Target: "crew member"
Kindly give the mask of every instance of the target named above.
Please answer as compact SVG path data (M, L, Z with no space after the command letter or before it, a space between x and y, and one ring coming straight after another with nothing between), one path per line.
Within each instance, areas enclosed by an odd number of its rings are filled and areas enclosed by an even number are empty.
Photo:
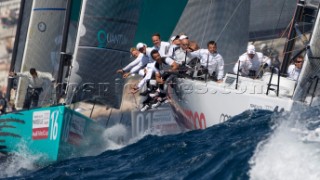
M303 64L304 60L304 57L300 55L301 56L298 56L294 62L294 64L289 65L287 72L288 76L288 78L294 80L298 80Z
M255 78L259 77L261 71L266 68L271 66L271 62L270 58L265 58L265 57L262 53L258 52L255 51L255 46L253 45L249 45L247 48L247 52L241 55L238 60L233 69L234 73L237 74L239 68L239 73L241 76L252 77L250 78Z
M36 70L35 68L30 68L29 73L28 71L19 73L13 72L9 72L9 76L14 77L22 77L27 79L28 81L28 86L23 107L23 109L28 109L36 107L38 107L39 96L43 90L44 80L47 79L54 83L55 81L51 74L49 73L37 71Z
M224 62L223 58L217 51L217 43L214 41L209 41L207 44L207 49L201 49L191 52L190 52L193 57L196 57L200 59L200 63L202 67L207 69L209 76L211 79L219 83L223 81L224 71Z

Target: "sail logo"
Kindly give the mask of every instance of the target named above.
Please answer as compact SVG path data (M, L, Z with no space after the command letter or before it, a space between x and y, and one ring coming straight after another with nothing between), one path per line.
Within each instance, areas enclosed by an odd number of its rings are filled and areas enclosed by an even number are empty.
M108 33L104 30L99 30L97 34L98 46L100 48L105 48L109 45L123 45L128 44L128 38L123 34Z
M194 112L190 111L192 110L186 110L184 111L186 116L187 116L189 123L193 124L195 130L196 129L205 129L206 127L206 119L205 115L201 112L202 113Z

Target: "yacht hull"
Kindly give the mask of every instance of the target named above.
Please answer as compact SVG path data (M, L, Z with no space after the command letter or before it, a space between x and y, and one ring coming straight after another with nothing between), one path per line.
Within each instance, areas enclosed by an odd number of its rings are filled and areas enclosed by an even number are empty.
M240 86L237 90L225 83L206 82L195 80L180 78L175 78L169 86L168 84L168 94L173 111L175 119L179 125L186 129L194 130L195 129L203 129L226 121L232 117L241 113L246 110L255 109L273 110L277 107L280 109L289 110L291 109L293 102L290 97L277 97L273 91L266 95L266 91L263 89L267 84L262 81L258 81L254 86L257 88L245 88L244 86ZM254 81L253 79L248 81ZM260 90L259 86L262 86Z

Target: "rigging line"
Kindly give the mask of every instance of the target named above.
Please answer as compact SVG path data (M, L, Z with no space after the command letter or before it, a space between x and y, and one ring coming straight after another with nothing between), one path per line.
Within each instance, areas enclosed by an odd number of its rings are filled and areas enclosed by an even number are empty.
M109 108L111 109L110 112L106 125L107 128L111 117L111 116L113 108Z
M302 38L306 35L302 34L300 36L296 36L296 37L286 40L285 42L290 42L288 41L294 40L300 38Z
M122 109L123 105L123 103L125 102L121 101L120 110L121 115L120 120L120 124L122 124L123 114L124 114Z
M291 53L296 51L300 51L306 48L304 46L303 48L297 49L290 51L284 52L283 54Z
M283 38L283 37L286 33L291 25L292 21L293 23L293 17L284 31L283 31L279 38Z
M228 25L235 14L240 6L242 4L243 0L241 0L233 12L231 16L228 20L224 27L222 29L217 37L216 42L218 42L220 38L220 37L225 30Z
M287 1L283 1L282 7L279 15L277 23L274 29L273 33L274 35L279 24L280 20L281 17L283 12L284 6L286 2ZM272 39L271 46L273 49L274 40L275 39ZM269 55L270 57L271 53L271 51Z
M209 18L209 16L212 4L213 4L212 1L214 0L211 0L210 3L210 5L208 11L205 25L203 34L200 45L202 48L202 46L206 32L208 22Z

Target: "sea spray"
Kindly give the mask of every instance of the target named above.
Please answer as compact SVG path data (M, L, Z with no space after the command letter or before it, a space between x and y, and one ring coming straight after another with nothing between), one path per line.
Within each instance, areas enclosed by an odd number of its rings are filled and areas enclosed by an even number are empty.
M25 174L25 172L35 171L40 167L36 165L35 166L40 159L45 157L45 155L40 153L34 153L30 152L26 143L22 141L18 146L17 148L17 152L14 154L3 157L4 158L1 163L0 170L0 178L3 178L15 176L20 176Z
M279 179L284 180L299 180L301 179L316 180L320 179L320 141L318 129L314 125L310 127L310 124L317 124L312 121L305 119L295 112L285 117L280 117L274 120L279 122L275 127L274 131L268 139L260 142L256 149L254 154L249 163L250 163L251 168L248 174L252 180L274 179L275 180ZM315 118L318 116L313 116L311 117Z

